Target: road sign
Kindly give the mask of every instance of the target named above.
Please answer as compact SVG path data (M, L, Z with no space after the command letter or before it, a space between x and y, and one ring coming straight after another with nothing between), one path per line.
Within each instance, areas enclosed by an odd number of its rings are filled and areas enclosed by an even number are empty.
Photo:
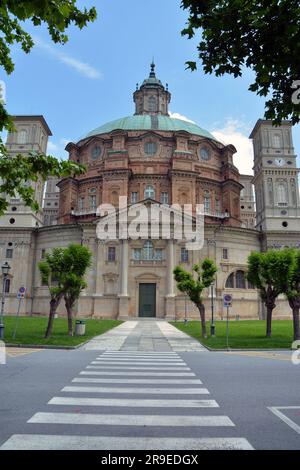
M231 307L232 305L232 295L228 294L224 294L223 298L224 306L225 307Z
M26 288L24 287L20 287L19 290L20 295L21 294L25 294L26 292Z

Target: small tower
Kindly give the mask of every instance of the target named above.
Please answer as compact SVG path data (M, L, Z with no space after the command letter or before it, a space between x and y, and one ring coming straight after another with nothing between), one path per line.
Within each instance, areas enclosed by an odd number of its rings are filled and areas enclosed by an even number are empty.
M155 65L152 61L151 67L150 74L148 79L144 80L142 86L135 91L133 96L135 104L135 115L142 115L149 114L154 116L157 115L164 115L168 116L168 107L171 99L171 95L167 89L163 86L160 80L156 78L155 69Z
M240 182L243 186L241 193L240 199L241 205L241 219L245 228L254 229L256 225L256 215L255 206L254 189L252 181L254 176L250 175L240 175Z
M250 136L253 140L254 152L254 175L253 182L255 187L256 201L256 228L264 232L275 232L279 234L286 234L286 232L300 232L300 206L298 177L299 169L297 169L296 158L294 151L292 135L292 123L289 121L283 121L279 127L274 127L271 120L258 120Z
M39 153L46 153L48 139L52 134L43 116L14 116L13 120L16 130L8 134L6 145L10 158L14 158L19 154L27 155L32 151ZM44 193L44 181L41 179L35 182L27 182L24 184L30 184L35 193L35 200L39 203L40 209L36 214L30 207L25 206L24 202L17 196L9 199L9 206L7 211L4 216L0 218L0 226L11 227L30 227L35 228L43 225L43 213L42 208Z
M47 180L43 209L44 226L57 225L57 220L59 213L59 189L57 185L60 179L54 176L50 176Z

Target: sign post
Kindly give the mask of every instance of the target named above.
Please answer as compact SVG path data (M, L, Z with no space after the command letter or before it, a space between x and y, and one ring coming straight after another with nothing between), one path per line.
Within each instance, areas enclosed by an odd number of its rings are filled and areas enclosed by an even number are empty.
M232 305L232 295L228 294L225 294L223 298L223 304L226 309L227 309L226 328L226 344L228 350L229 348L229 309Z
M13 339L15 339L18 325L20 313L21 301L25 298L26 288L24 287L20 287L20 288L17 295L18 300L19 300L17 313L16 318L16 320L15 327L13 335Z

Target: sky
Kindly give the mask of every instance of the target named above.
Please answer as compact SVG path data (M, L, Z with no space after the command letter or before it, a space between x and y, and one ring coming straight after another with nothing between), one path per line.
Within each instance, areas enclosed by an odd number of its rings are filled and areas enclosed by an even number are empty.
M264 100L247 90L253 79L252 71L246 70L242 78L235 79L230 76L216 77L204 74L199 61L196 73L186 70L185 61L197 59L197 45L200 39L200 34L191 41L180 35L187 20L187 12L180 8L181 0L113 0L78 0L78 6L97 7L98 19L82 31L72 26L69 30L69 42L63 46L53 44L45 27L34 27L28 22L25 26L28 32L33 35L35 46L30 54L25 54L15 46L13 50L13 59L15 63L15 72L8 77L0 68L0 79L5 82L7 107L10 114L43 114L53 134L48 144L48 152L62 158L68 158L64 148L69 141L76 142L83 135L105 123L134 113L132 94L137 83L141 84L149 74L150 64L154 56L157 77L164 83L168 83L172 98L170 106L171 115L189 119L211 132L223 143L236 145L235 164L242 173L252 174L252 143L248 138L257 120L264 116ZM293 134L296 154L300 155L300 126L295 126Z

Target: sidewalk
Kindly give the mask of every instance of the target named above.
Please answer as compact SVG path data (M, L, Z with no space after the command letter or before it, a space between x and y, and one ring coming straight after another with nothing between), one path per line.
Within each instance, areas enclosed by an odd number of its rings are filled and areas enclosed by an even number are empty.
M165 321L128 321L104 334L93 339L83 347L87 350L111 350L134 351L155 351L159 352L178 351L208 351L199 342L182 332Z

